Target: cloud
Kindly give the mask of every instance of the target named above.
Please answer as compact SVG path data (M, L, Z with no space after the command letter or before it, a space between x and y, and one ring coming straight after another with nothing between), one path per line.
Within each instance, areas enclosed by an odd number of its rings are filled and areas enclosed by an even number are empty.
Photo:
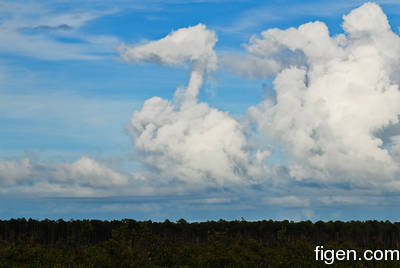
M217 64L217 59L213 48L217 40L214 32L209 30L202 24L196 26L180 29L160 40L141 45L120 48L120 53L125 60L134 62L147 61L160 64L181 64L187 62L191 65L191 76L188 86L177 89L173 102L157 97L153 97L145 102L141 111L137 111L132 115L130 130L135 148L140 155L138 159L144 164L157 172L164 177L197 184L210 184L225 185L241 183L266 175L262 163L268 152L260 150L252 157L244 128L239 122L227 113L210 107L205 103L198 103L197 96L203 80L204 72L216 70Z
M366 3L362 7L353 10L347 15L343 17L344 20L343 27L346 32L350 34L350 36L362 38L363 34L374 36L378 35L382 32L390 32L390 27L387 18L379 6L373 3Z
M33 31L59 31L57 30L63 31L67 31L72 29L74 28L66 24L62 24L54 26L44 25L40 25L32 27L25 27L18 29L22 31L28 31L26 32Z
M0 183L3 187L3 192L12 191L17 189L19 193L24 192L32 194L38 194L50 196L54 195L81 196L90 195L88 196L106 195L135 181L135 176L113 170L104 164L90 157L84 156L73 162L36 162L26 158L15 161L0 161Z
M161 176L170 177L193 183L215 182L219 185L234 183L240 183L250 175L260 176L261 170L257 170L257 165L253 165L250 155L246 148L248 144L243 128L236 120L226 113L210 107L204 103L198 103L192 106L183 106L176 108L171 102L155 97L146 101L141 111L134 112L131 121L133 142L136 150L140 151L140 161L157 170ZM260 155L260 163L264 157Z
M290 175L298 179L311 178L315 180L335 181L348 180L355 182L389 180L394 179L399 170L399 165L387 148L382 147L383 143L376 133L397 123L400 110L400 93L398 85L398 64L400 57L400 38L391 31L386 16L377 4L367 3L344 16L343 28L347 33L331 37L325 24L321 22L316 22L304 24L297 28L290 28L286 30L272 29L262 32L262 38L253 37L247 47L250 53L262 57L271 57L284 50L304 54L304 60L301 65L287 67L278 73L273 82L276 93L276 103L267 100L249 109L248 115L258 126L264 137L279 143L289 158Z
M120 42L116 37L110 36L92 35L82 32L82 27L95 20L101 17L117 12L116 9L97 11L99 10L83 11L69 11L61 12L57 11L55 7L45 3L38 4L34 4L2 2L0 5L1 9L0 14L3 18L0 22L0 53L28 56L48 60L73 59L99 59L104 58L104 54L109 54L113 53L112 46L116 45ZM66 42L65 39L73 39L80 42Z
M59 182L65 182L69 183L73 182L77 184L84 185L88 185L92 187L105 187L126 185L128 182L128 178L127 176L115 171L108 167L101 164L93 159L86 156L83 156L78 160L72 163L58 163L54 165L50 168L50 172L52 180Z
M15 185L16 184L25 181L30 180L33 173L33 169L29 159L25 158L18 161L6 161L0 162L0 185L3 186Z
M213 48L217 42L217 38L214 31L207 30L205 25L199 23L198 25L177 30L172 32L164 38L141 45L137 45L132 47L120 46L118 50L124 59L129 62L140 62L145 61L160 64L174 65L189 62L201 65L211 71L216 69L217 60L215 52Z
M182 28L174 32L159 40L150 42L146 44L129 47L122 45L117 49L123 59L129 62L149 62L159 64L174 65L181 64L189 62L192 70L189 84L184 94L185 101L195 102L203 82L204 71L214 71L217 67L217 59L214 48L217 38L214 31L209 31L203 24L198 25L186 28Z
M237 75L254 79L262 79L272 77L278 73L278 71L282 69L281 64L277 61L273 59L259 57L252 55L243 56L239 56L231 54L231 55L222 56L220 60L222 65L230 70Z

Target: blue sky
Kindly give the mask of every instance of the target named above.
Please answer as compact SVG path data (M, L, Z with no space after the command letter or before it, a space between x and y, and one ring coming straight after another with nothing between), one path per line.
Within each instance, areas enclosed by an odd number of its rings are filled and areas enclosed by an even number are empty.
M336 57L344 62L359 52L349 50L360 44L362 37L351 37L353 22L349 20L348 33L343 30L343 16L368 1L231 1L227 0L181 1L102 1L0 1L0 203L0 218L23 217L42 218L98 218L103 219L126 218L161 220L184 218L188 220L237 219L341 220L364 219L398 220L396 210L399 198L397 145L398 129L396 105L385 102L390 99L397 100L396 91L389 96L365 94L372 97L366 105L353 96L349 101L356 103L354 118L365 123L354 124L354 133L367 143L364 149L356 144L346 145L353 140L342 120L350 120L353 114L335 113L335 109L346 109L344 95L326 95L333 105L320 107L333 122L326 126L322 123L311 131L323 141L311 148L301 147L309 140L301 140L301 131L326 119L309 115L316 105L311 93L304 97L310 108L305 112L291 114L279 97L274 109L266 99L273 99L279 89L278 76L283 81L291 81L292 76L278 75L289 69L303 70L310 79L309 90L317 95L318 78L315 70L324 65L307 51L306 45L298 45L290 32L285 38L271 34L290 53L255 52L259 43L267 47L269 40L260 33L275 28L283 30L316 21L325 22L331 38L344 33L348 38L345 55ZM187 87L196 63L191 54L181 62L171 64L161 56L155 61L151 56L158 52L147 52L148 44L184 29L189 32L200 23L206 26L198 32L208 38L214 34L218 40L209 47L216 56L218 67L211 70L204 67L204 81L194 105L203 116L186 119L183 106L175 105L175 90ZM144 106L145 102L157 95L178 113L171 113L170 127L176 119L194 136L184 136L186 152L158 139L146 145L139 124L155 124L164 114L146 120L147 112L162 106L162 101ZM388 43L399 34L400 3L380 1L371 9L378 22L385 13L391 26ZM398 65L398 50L387 56L380 56L386 45L371 43L381 58L375 59L384 66ZM208 115L216 117L225 128L214 132L192 126L192 122L204 123ZM326 62L337 62L314 31L324 31L315 25L304 34L330 57ZM196 157L196 152L212 145L210 156L218 156L221 172L209 163L200 163L206 154ZM383 77L376 80L389 80L382 90L398 84L395 67L389 70L382 67ZM260 69L271 59L280 66L277 70L265 68L266 75L259 75L251 60L260 59ZM375 145L377 128L388 135L388 143ZM293 128L278 127L285 119L295 121ZM236 143L226 145L219 151L219 145L230 138ZM357 75L347 78L356 84L362 79ZM127 60L119 49L122 44L126 46ZM225 165L233 170L224 171L224 161L239 159ZM375 111L378 115L376 122L367 117ZM181 139L166 127L171 133L166 137ZM362 25L362 15L353 18ZM371 170L362 165L372 161ZM191 180L186 178L191 171L195 174ZM339 149L338 142L343 142L345 149ZM389 171L379 174L381 167ZM333 133L330 141L326 132ZM384 153L380 146L388 148ZM221 133L226 136L214 138Z

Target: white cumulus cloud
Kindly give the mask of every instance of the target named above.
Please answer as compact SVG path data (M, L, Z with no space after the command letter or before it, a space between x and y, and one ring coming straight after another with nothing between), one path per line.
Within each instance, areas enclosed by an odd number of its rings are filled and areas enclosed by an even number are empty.
M207 29L205 25L199 23L198 25L186 28L182 28L172 32L164 38L141 45L137 45L132 47L128 47L124 45L120 46L118 50L120 51L122 57L127 61L140 62L144 61L170 65L181 64L187 61L194 63L198 62L201 64L205 64L206 69L214 70L216 69L217 59L214 49L213 49L217 39L215 32Z
M117 172L93 159L86 156L84 156L74 162L70 163L58 163L52 166L49 173L49 174L53 181L60 182L75 183L81 185L88 185L92 187L108 187L126 185L128 182L128 177L121 173Z
M232 183L242 183L246 180L266 176L262 165L263 159L262 155L269 155L263 151L258 152L258 157L252 158L244 128L239 122L227 113L210 107L205 103L198 103L197 96L203 81L204 72L216 70L217 64L217 59L213 48L217 40L214 32L209 30L202 24L196 26L180 29L157 41L153 41L146 44L130 47L124 47L121 51L123 58L129 61L148 61L161 64L178 64L188 62L192 65L191 76L188 86L177 90L173 101L164 100L158 97L153 97L145 102L141 111L135 111L131 119L131 132L135 148L140 154L140 161L157 171L163 176L193 183L215 183L219 185L224 185Z
M158 64L164 64L171 65L182 64L188 62L191 66L191 74L189 84L185 92L181 97L187 102L196 102L199 90L202 85L205 71L214 71L217 67L217 57L214 50L217 39L215 32L207 29L202 23L198 25L180 29L171 33L165 37L159 40L140 45L129 47L122 45L117 49L123 59L129 62L150 62Z
M266 137L279 143L289 158L290 175L298 179L311 178L319 180L339 181L344 180L393 179L400 167L387 148L383 147L383 141L377 136L377 132L397 123L400 112L400 93L398 83L398 65L400 57L400 38L391 31L386 16L377 4L367 3L343 17L345 34L331 37L325 24L321 22L308 23L296 28L290 28L286 30L273 29L263 32L261 38L252 37L247 49L255 55L271 57L283 50L288 50L294 53L303 53L305 61L300 65L286 67L276 76L273 82L277 103L267 100L249 109L249 115Z

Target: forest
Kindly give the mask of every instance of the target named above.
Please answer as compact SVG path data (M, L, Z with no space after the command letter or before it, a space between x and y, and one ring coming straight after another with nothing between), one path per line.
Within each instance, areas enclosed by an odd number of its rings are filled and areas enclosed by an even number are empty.
M315 260L315 246L320 245L327 249L354 249L358 252L368 249L400 249L400 223L377 221L356 221L344 222L340 221L318 222L304 221L300 222L267 220L251 222L243 220L227 221L188 222L183 219L174 222L167 220L163 222L139 221L128 219L107 221L95 220L40 220L22 219L0 220L0 267L321 267L328 266L323 262ZM330 267L400 267L400 261L367 261L335 261Z

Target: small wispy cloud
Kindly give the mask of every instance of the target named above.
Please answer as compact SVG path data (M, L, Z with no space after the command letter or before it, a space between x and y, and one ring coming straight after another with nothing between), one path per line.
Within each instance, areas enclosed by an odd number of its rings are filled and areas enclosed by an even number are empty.
M21 31L26 32L45 31L64 31L71 30L74 28L66 24L59 24L61 25L53 26L45 25L41 25L29 27L24 27L18 29Z
M113 46L119 43L118 38L111 36L100 36L87 34L81 31L83 26L101 17L112 14L118 11L117 9L103 10L95 10L83 12L73 11L60 12L55 10L50 6L44 3L40 4L33 4L2 2L0 4L2 8L0 12L3 18L0 22L0 53L4 53L27 56L44 59L96 59L103 58L105 53L113 54ZM62 40L62 38L71 38L81 41L79 42L69 43Z

